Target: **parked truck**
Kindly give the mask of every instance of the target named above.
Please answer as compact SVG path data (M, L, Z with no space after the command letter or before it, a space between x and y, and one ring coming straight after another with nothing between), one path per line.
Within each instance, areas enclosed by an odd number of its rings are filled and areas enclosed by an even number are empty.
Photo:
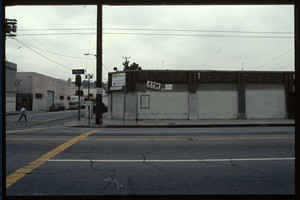
M69 109L78 109L79 104L79 100L78 96L71 96L70 99L69 105ZM80 108L84 108L85 106L85 102L84 97L80 96Z

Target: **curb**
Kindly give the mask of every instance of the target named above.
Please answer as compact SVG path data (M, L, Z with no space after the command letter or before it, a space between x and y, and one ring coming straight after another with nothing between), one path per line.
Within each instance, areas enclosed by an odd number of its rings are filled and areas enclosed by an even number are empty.
M142 124L128 124L112 125L108 124L96 125L90 125L86 124L78 125L67 125L67 127L71 127L90 128L190 128L201 127L205 128L214 127L267 127L271 126L275 127L290 126L295 126L295 124L293 123L278 123L274 124L157 124L152 125Z

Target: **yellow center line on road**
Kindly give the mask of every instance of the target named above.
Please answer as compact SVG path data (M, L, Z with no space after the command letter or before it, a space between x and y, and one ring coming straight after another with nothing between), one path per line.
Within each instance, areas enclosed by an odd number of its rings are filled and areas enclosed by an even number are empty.
M85 139L85 141L89 141L110 142L133 142L154 141L167 141L165 142L172 141L233 141L254 140L293 140L296 138L294 137L269 137L241 138L242 137L238 138L237 137L233 138L216 138L212 137L208 138L163 138L156 137L154 138L99 138L91 139L93 138ZM18 137L14 138L6 138L7 141L46 141L44 140L51 141L64 141L69 139L63 138L44 138L46 137L40 138L31 138Z
M80 141L85 139L96 131L97 130L91 130L93 131L86 132L76 137L69 140L65 143L59 146L45 154L31 163L27 166L23 167L6 177L6 188L10 187L12 185L29 173L43 164L47 161L60 153L71 146Z

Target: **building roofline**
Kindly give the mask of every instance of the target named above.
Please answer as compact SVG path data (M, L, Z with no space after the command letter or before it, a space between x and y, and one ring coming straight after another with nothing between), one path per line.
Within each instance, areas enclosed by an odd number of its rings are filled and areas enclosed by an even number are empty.
M199 72L197 73L206 72L218 72L225 73L223 72L236 73L295 73L295 71L262 71L244 70L127 70L125 71L109 72L108 74L124 73L129 72L143 72L147 71L152 72Z

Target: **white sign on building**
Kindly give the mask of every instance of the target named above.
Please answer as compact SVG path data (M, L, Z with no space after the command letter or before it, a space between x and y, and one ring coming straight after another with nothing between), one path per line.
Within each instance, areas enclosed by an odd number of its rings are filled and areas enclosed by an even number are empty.
M124 73L118 73L116 74L112 74L112 85L113 87L120 86L125 86L126 80L126 74Z
M161 86L161 85L162 84L151 81L147 81L146 87L149 88L157 90L160 90Z
M165 84L165 90L173 90L173 84Z

